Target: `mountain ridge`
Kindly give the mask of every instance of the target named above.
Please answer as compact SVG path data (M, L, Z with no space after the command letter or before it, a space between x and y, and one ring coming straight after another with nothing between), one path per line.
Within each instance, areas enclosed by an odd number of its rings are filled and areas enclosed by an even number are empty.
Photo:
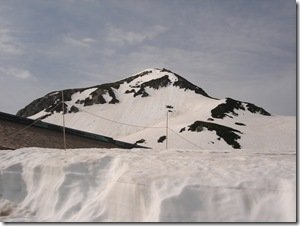
M174 75L178 80L173 82L173 85L173 86L178 87L181 89L193 91L197 94L203 95L203 96L218 100L218 99L210 96L200 87L190 82L181 76L165 68L161 69L146 69L141 72L129 77L115 82L102 84L83 88L66 89L61 91L53 91L47 94L43 97L36 99L26 106L18 111L16 115L24 117L29 117L48 107L48 108L52 108L57 101L62 101L61 92L63 91L64 95L64 101L70 101L73 94L78 92L82 92L86 90L96 88L96 90L91 93L92 97L77 102L86 106L96 104L104 104L108 102L103 98L103 94L107 91L112 98L113 99L107 103L111 104L115 104L119 102L113 90L114 89L118 90L122 84L126 83L128 84L135 80L135 79L143 77L153 72L153 70L158 70L161 72L166 72ZM138 96L145 97L150 96L145 90L148 86L149 88L158 89L172 84L171 80L169 79L169 75L163 75L162 77L150 80L134 86L130 85L128 86L132 89L126 89L125 94L133 93L134 97ZM261 112L266 115L271 115L267 111L252 104L252 108L256 112ZM231 101L228 105L232 105L232 102L237 100L228 97ZM62 109L59 108L55 109L58 112L62 111ZM133 88L139 88L138 92ZM77 110L71 110L72 112ZM241 103L239 100L239 104Z
M140 142L151 147L165 145L168 139L161 140L160 138L165 136L166 118L166 112L169 111L170 129L178 136L187 140L191 139L195 143L194 148L200 146L204 148L230 148L239 149L245 147L242 141L247 137L251 126L256 126L255 120L267 117L272 115L264 109L251 103L235 100L231 98L217 99L207 94L203 89L187 80L183 77L165 68L161 69L147 69L116 82L102 84L89 87L63 90L64 100L64 113L68 127L109 136L133 143ZM61 124L62 100L62 91L53 91L40 98L36 99L17 113L18 116L27 117L34 119L40 118L48 123Z

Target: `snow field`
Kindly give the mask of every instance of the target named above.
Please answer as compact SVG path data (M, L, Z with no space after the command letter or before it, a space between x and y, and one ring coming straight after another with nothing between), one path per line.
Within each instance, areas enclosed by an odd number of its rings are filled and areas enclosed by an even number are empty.
M189 91L183 92L174 86L157 90L148 91L152 97L146 98L139 97L133 98L126 98L121 94L116 97L122 101L118 104L107 104L103 105L99 104L90 106L75 105L81 109L79 113L71 113L65 115L66 126L72 128L94 133L100 134L133 143L141 139L146 139L145 145L154 148L163 148L166 143L157 143L158 138L166 134L165 130L166 122L166 105L170 105L174 106L173 112L169 112L169 128L174 131L169 131L170 147L177 148L190 148L217 149L232 148L223 139L219 140L215 132L208 131L204 131L200 133L187 131L179 134L179 130L199 120L207 121L211 116L209 111L225 100L215 100L207 98ZM239 110L238 112L239 116L234 118L214 119L213 123L231 127L242 132L241 139L238 141L244 149L251 148L259 148L264 149L268 148L289 149L295 149L296 133L296 121L295 117L280 116L264 116ZM44 120L44 121L56 124L62 125L62 117L61 113L56 113ZM243 122L247 126L239 126L234 123ZM180 135L195 144L194 145L179 137ZM91 88L86 94L93 91ZM39 114L35 116L41 116L41 112ZM160 103L156 103L159 99Z
M172 149L168 150L158 149L147 150L141 149L126 150L118 149L76 149L64 151L55 149L26 148L13 151L0 151L0 192L1 196L0 205L1 221L81 221L122 222L126 221L151 222L161 221L198 222L231 222L238 221L253 222L257 221L270 222L278 221L283 222L296 220L296 159L295 152L272 150L255 150L249 151Z
M79 112L65 114L65 122L66 126L72 128L111 137L127 142L134 143L139 140L143 139L147 142L141 144L149 147L161 149L166 146L165 142L161 144L157 142L160 137L166 135L166 128L167 105L172 106L172 112L168 113L169 122L168 139L169 147L174 148L208 149L213 150L218 149L223 150L228 148L233 149L224 139L219 138L215 131L209 131L206 129L200 132L194 132L188 131L188 126L192 124L196 121L202 121L214 123L232 128L241 131L236 134L242 137L237 141L243 149L253 149L257 148L263 150L270 148L294 150L296 146L296 121L295 117L276 116L266 116L241 110L234 110L238 115L229 114L221 119L216 118L212 119L211 110L215 108L226 101L226 99L217 100L200 95L189 89L181 89L171 84L166 87L161 87L157 89L146 86L145 91L150 95L146 97L138 96L134 97L134 93L125 93L133 89L137 92L145 82L160 78L167 75L172 84L179 79L172 73L155 69L148 69L138 73L140 76L122 83L117 89L111 88L119 102L115 104L109 104L112 98L107 91L101 96L106 100L106 104L95 104L88 107L78 103L91 95L98 88L89 88L81 92L77 92L72 95L71 100L65 102L70 110L72 105L78 108ZM63 125L63 120L62 113L55 113L42 120L54 124ZM34 119L46 114L44 110L29 118ZM184 132L179 132L182 128L186 128ZM152 73L144 73L150 71ZM235 123L243 123L238 125Z

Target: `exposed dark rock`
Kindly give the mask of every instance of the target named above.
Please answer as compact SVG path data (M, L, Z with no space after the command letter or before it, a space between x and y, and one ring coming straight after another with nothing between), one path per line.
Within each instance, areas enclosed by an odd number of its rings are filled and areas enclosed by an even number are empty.
M95 104L105 104L106 102L106 101L102 95L103 94L98 93L96 94L95 94L91 97L87 97L87 98L79 102L79 103L83 103L85 107L86 106L89 106Z
M163 68L159 71L162 72L166 72L173 73L173 72L165 68Z
M95 104L103 104L107 103L103 96L101 95L99 95L97 99L94 103Z
M135 97L143 94L144 90L145 91L143 87L140 88L142 89L140 89L136 92L135 90L134 93L133 97Z
M249 111L253 113L257 113L267 116L271 116L271 114L270 113L266 111L262 108L250 103L246 103L246 106Z
M169 109L173 109L174 107L170 105L166 105L166 108Z
M166 72L171 73L176 76L178 80L176 81L175 81L173 85L185 90L191 90L198 94L200 94L207 97L211 98L204 90L188 81L179 75L167 69L164 68L159 71L161 72ZM214 97L213 99L215 99Z
M166 87L171 84L171 82L168 77L168 75L166 75L160 78L151 80L143 83L139 86L137 86L135 87L140 89L136 92L131 90L126 93L133 92L134 92L134 95L132 96L136 97L140 95L143 97L145 97L149 96L145 89L147 87L155 89L158 89L162 87Z
M63 111L63 107L62 104L57 105L56 107L52 106L50 106L44 110L47 112L52 112L50 113L58 112L58 113ZM64 113L65 115L68 111L67 108L68 110L68 105L64 103Z
M109 90L113 88L115 89L119 89L120 85L124 83L123 80L120 81L112 83L108 83L95 86L86 88L84 90L92 88L97 88L97 90L96 90L91 94L98 92L102 93L103 94Z
M150 95L145 91L142 95L141 97L146 97Z
M74 93L79 91L79 89L66 89L68 90L64 90L63 93L64 97L64 101L71 101L71 98Z
M111 98L112 98L108 103L110 104L114 104L119 103L119 101L116 97L114 92L111 87L107 86L103 88L99 88L90 94L91 97L86 98L84 101L84 106L89 106L95 104L104 104L108 102L103 98L105 97L102 96L108 93ZM115 87L117 87L116 85Z
M144 86L140 86L142 87L136 92L135 91L133 96L135 97L141 95L142 97L146 97L150 95L145 91L145 90Z
M179 133L183 132L187 129L185 127L181 129L180 129Z
M51 113L44 115L40 117L39 116L39 120L42 120L52 115L51 114Z
M235 122L236 125L242 126L246 126L246 124L238 122Z
M213 109L212 108L211 113L212 117L217 118L224 118L225 116L229 116L225 113L230 113L235 116L239 115L233 110L244 110L246 109L242 106L242 102L234 100L230 98L226 98L226 102L219 105Z
M125 94L134 93L135 93L135 90L133 89L129 90L127 90L126 89Z
M214 119L213 118L209 118L206 120L210 121L214 121Z
M90 98L89 97L85 99L84 102L84 106L89 106L93 104L95 102Z
M163 143L164 141L165 139L166 141L166 136L162 136L156 141L159 143Z
M142 85L143 88L147 87L155 89L158 89L162 87L166 87L171 84L171 80L170 82L168 75L166 75L160 78L151 80L144 83Z
M119 103L119 101L116 97L115 93L114 92L110 87L108 90L109 95L112 97L112 100L108 103L112 104Z
M46 96L38 99L32 102L24 108L20 110L17 112L17 116L26 117L28 117L34 115L48 107L54 103L58 98L56 95L47 96L46 94Z
M233 129L233 128L214 123L207 122L201 121L197 121L187 127L189 127L188 131L199 132L203 131L204 128L208 129L210 131L215 131L218 136L223 139L226 143L230 145L234 148L236 149L240 149L241 147L237 140L240 139L240 135L239 135L236 133L242 134L239 130Z
M125 82L124 80L118 82L105 84L100 85L91 87L65 90L63 91L64 95L64 101L70 101L73 94L77 92L82 92L88 89L93 88L98 88L93 92L92 92L90 96L83 100L77 100L76 103L79 104L84 104L84 106L89 106L95 104L104 104L107 102L103 97L104 94L107 93L112 97L111 104L119 103L119 101L116 97L113 89L118 89L121 84ZM25 107L17 112L17 116L27 117L31 116L41 111L46 109L49 111L50 108L56 106L53 104L59 103L62 99L60 91L56 91L48 94L41 98L35 100ZM58 106L55 111L61 111Z
M140 73L133 76L127 78L120 81L120 85L121 84L125 82L129 83L135 79L139 77L143 77L145 75L152 73L152 72L151 70L147 70L145 71L144 71Z
M69 113L75 113L79 112L79 110L76 106L72 105L74 106L70 106L72 107L70 108Z
M262 108L258 107L255 105L250 103L238 101L230 98L226 98L226 102L219 105L210 111L213 118L223 118L226 116L232 118L234 118L230 115L237 116L238 116L238 113L234 111L236 110L244 110L242 111L248 110L253 113L259 113L263 115L270 116L271 114L266 111ZM246 110L245 108L242 104L246 104Z
M22 109L18 111L16 115L19 116L24 117L28 117L38 113L39 112L43 110L45 110L49 112L49 109L53 108L55 105L62 101L62 98L61 91L55 91L33 101L28 105ZM64 97L64 101L69 101L71 100L71 96L75 93L86 89L66 89L68 90L63 90ZM62 108L60 111L58 110L59 112L62 111ZM58 108L60 107L56 108L56 109L60 109Z
M113 98L110 102L109 100L109 104L115 104L121 102L119 100L115 98L116 99Z
M145 143L146 140L145 139L141 139L137 141L136 140L135 144L144 143Z
M204 96L212 98L212 97L209 96L204 90L197 86L196 86L183 78L178 75L177 74L178 79L179 80L175 81L173 85L185 90L185 91L187 90L191 90L198 94L200 94Z

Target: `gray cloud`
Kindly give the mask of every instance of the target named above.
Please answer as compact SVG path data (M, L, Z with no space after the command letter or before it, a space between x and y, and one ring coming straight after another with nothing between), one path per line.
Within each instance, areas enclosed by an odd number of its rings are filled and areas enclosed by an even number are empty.
M2 75L15 78L18 80L29 80L35 79L33 75L27 70L26 69L14 68L0 68L1 77Z
M63 39L65 44L67 44L71 45L75 47L88 47L94 42L96 41L92 38L87 37L83 38L76 38L69 36L65 36Z
M296 89L296 20L295 2L291 0L181 0L143 0L139 1L129 0L95 0L77 1L71 0L49 1L30 0L26 1L14 0L0 2L0 62L1 96L12 96L11 102L0 99L0 106L3 111L14 113L30 101L51 91L66 88L81 87L115 81L150 67L166 67L185 77L192 82L200 86L211 95L220 98L229 96L257 104L274 113L295 115ZM17 95L15 91L6 87L23 87L18 89L29 95Z
M2 56L13 55L20 55L23 53L21 44L17 42L9 32L7 29L3 28L1 29L0 27L0 52L4 55Z
M160 34L166 31L166 28L160 25L155 25L157 26L152 27L148 30L143 32L139 31L129 31L118 28L113 27L109 27L106 39L107 41L117 45L122 46L127 44L131 45L135 44L139 44L145 41L146 40L151 40L155 38Z

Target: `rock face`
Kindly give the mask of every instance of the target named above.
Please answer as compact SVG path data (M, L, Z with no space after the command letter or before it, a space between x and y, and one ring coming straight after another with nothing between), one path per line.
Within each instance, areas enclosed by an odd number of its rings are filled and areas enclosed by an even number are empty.
M120 102L116 97L114 90L113 92L114 87L118 87L118 83L113 83L109 84L106 84L93 87L78 89L71 89L63 90L64 101L72 101L71 97L73 94L85 92L83 91L94 88L97 89L90 94L92 95L81 100L77 100L75 104L82 104L85 106L90 106L96 104L105 104L107 103L103 96L107 94L112 98L107 104L115 104ZM24 108L18 111L16 115L23 117L28 117L38 113L44 110L46 112L62 112L62 106L58 104L62 102L62 91L56 91L56 92L52 92L39 99L35 100ZM76 110L76 106L71 106L65 105L65 113L69 111L75 113L79 111Z
M62 96L61 91L56 91L48 94L43 97L39 98L35 100L25 107L17 112L16 116L27 117L28 117L36 114L44 110L46 112L52 112L50 113L57 112L61 112L62 110L62 105L58 104L62 102ZM73 94L77 92L80 92L84 89L69 89L63 91L64 97L64 101L70 101ZM68 110L67 111L68 106L66 105L65 105L65 114ZM69 110L74 111L74 107L73 110L69 109Z
M187 127L189 127L188 131L199 132L201 132L206 129L210 131L215 131L218 137L217 139L220 140L221 138L229 145L236 149L240 149L242 147L241 146L238 142L238 140L242 137L238 134L242 134L239 130L233 129L233 128L214 123L201 121L197 121L192 124ZM185 129L186 128L182 128L181 131L184 131Z
M240 141L244 135L244 128L247 129L248 122L243 120L250 116L270 116L271 114L262 108L250 103L236 100L231 98L221 99L217 99L208 95L203 89L198 86L193 84L181 76L167 69L148 69L129 77L119 81L85 88L69 89L61 91L55 91L35 100L17 112L17 115L23 117L29 117L33 119L39 118L51 123L60 123L59 118L63 110L69 127L106 135L113 137L120 136L118 137L130 136L139 131L138 137L132 136L132 142L143 140L148 144L151 144L148 135L142 135L141 130L152 127L157 124L159 128L165 127L166 115L166 111L172 117L176 116L180 117L180 125L171 124L176 131L182 135L187 137L191 134L204 130L209 131L212 135L217 134L217 140L209 140L208 144L214 144L222 142L231 147L236 149L242 147ZM161 130L156 133L151 133L153 144L163 145L165 135ZM62 106L62 92L64 97L64 106ZM87 115L88 111L92 111L93 116ZM203 137L203 133L199 133L199 137ZM135 124L142 125L137 127L131 124ZM95 118L98 114L99 118Z
M271 114L262 108L250 103L238 101L230 98L226 98L226 102L219 105L215 108L211 110L211 114L213 118L221 118L228 117L233 118L233 116L237 116L239 114L234 110L241 110L245 111L247 110L251 112L252 113L258 113L263 115L270 116Z

